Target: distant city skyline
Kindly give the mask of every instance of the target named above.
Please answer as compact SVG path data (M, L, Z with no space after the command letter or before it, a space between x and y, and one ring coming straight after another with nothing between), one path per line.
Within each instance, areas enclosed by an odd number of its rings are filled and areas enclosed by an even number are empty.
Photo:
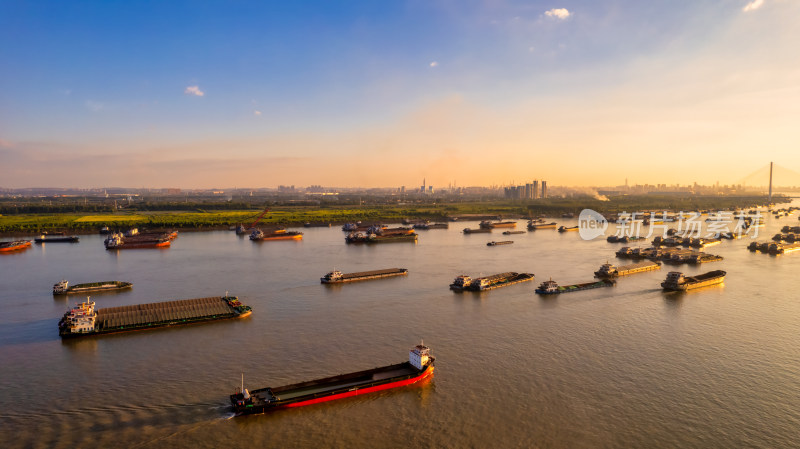
M304 185L419 188L418 179L438 188L456 180L459 185L496 186L546 179L549 187L637 184L735 184L769 161L800 171L800 69L799 2L787 0L704 0L693 2L588 1L515 1L459 2L414 0L403 2L100 2L5 2L0 21L0 151L0 188L97 188L107 186L191 189Z

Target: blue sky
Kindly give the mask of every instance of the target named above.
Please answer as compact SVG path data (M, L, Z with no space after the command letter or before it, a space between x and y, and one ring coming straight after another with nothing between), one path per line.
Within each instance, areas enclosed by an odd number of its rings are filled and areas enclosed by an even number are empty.
M797 144L800 133L800 44L800 2L789 0L611 1L207 2L28 2L0 0L0 187L60 186L79 187L271 187L279 184L347 186L414 186L425 176L432 184L486 185L545 178L552 184L592 185L621 183L625 177L641 183L735 182L771 159L789 167L800 167ZM653 177L654 164L676 158L685 160L684 169Z

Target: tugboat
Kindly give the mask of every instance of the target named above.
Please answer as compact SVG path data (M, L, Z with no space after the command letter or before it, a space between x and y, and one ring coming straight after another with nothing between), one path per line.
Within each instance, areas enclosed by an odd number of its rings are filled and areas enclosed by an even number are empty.
M684 291L722 283L726 274L724 270L715 270L695 276L685 276L680 272L669 272L664 282L661 283L662 288L667 291Z
M278 387L270 387L249 391L244 387L243 376L241 389L229 397L236 416L263 413L281 408L296 407L314 404L388 389L412 384L431 376L434 371L434 358L430 353L430 348L421 343L410 350L409 361L376 368Z

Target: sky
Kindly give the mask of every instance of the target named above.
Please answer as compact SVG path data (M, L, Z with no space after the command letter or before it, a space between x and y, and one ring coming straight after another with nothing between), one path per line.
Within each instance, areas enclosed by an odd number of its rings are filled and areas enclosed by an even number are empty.
M427 184L436 187L517 184L543 178L551 185L605 186L629 183L735 184L771 161L800 172L800 0L597 0L225 1L48 1L0 0L0 188L48 187L258 188L279 186L395 187ZM800 185L800 180L777 180L788 185Z

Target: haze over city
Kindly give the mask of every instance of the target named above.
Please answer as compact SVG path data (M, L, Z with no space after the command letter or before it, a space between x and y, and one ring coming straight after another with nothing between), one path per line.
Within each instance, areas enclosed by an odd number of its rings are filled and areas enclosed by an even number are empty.
M426 178L431 185L491 185L547 178L553 185L599 185L691 182L734 184L771 160L791 169L800 168L800 68L799 2L787 0L709 0L692 2L564 1L268 2L3 2L0 14L0 187L275 187L279 185L411 186Z

